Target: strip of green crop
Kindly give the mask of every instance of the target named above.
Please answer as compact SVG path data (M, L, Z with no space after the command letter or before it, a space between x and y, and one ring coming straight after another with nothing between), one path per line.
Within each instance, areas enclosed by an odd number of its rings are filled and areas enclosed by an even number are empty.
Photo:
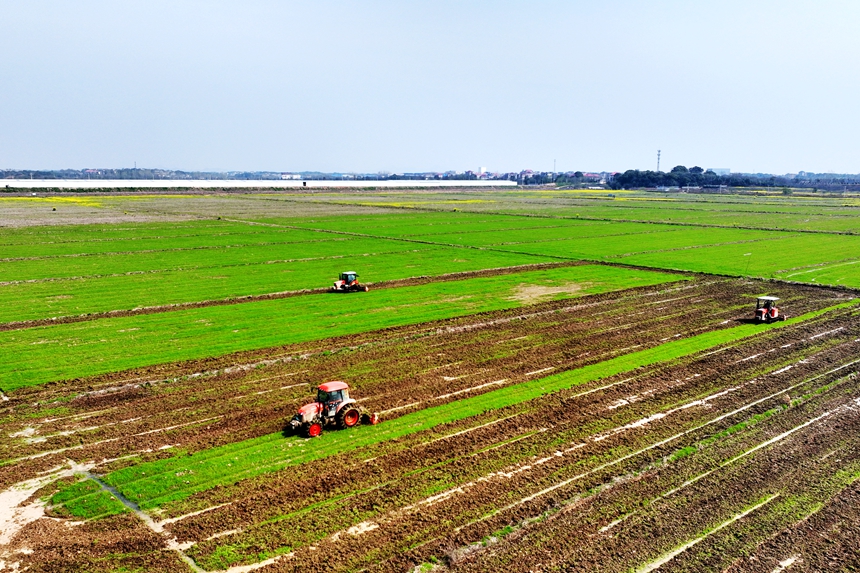
M52 381L92 375L167 362L223 355L229 353L303 342L522 306L529 303L677 281L682 277L655 272L594 265L584 265L379 290L349 295L326 294L175 311L158 314L101 319L93 321L0 332L0 384L5 392ZM522 288L530 286L557 288L560 292L534 301L521 294Z
M93 480L86 479L66 486L53 496L51 500L54 512L63 515L69 515L84 519L89 519L122 513L129 510L118 499L102 488Z
M218 263L218 253L206 253L211 265L140 273L13 284L0 287L0 322L30 320L180 303L204 301L328 287L341 270L358 270L363 282L377 282L402 279L412 276L429 276L545 262L558 262L555 258L520 254L460 249L410 243L401 243L410 247L400 252L378 252L336 256L319 259L224 265Z
M708 332L686 339L671 341L656 347L632 353L592 365L504 388L481 395L426 409L371 427L364 427L328 434L319 440L286 439L279 433L203 451L187 456L179 456L129 467L109 474L104 480L146 510L219 485L346 452L430 429L434 427L533 400L552 393L643 367L678 359L725 344L739 341L762 332L761 326L748 324L723 330ZM780 328L809 320L827 312L856 305L856 300L847 302L774 324L769 328Z
M694 252L702 247L725 244L747 244L779 238L788 234L765 231L755 231L731 229L699 228L685 228L680 226L675 229L646 234L587 238L564 241L529 243L495 247L502 250L512 250L518 252L592 259L611 258L636 253L644 253L659 252L661 257L678 249L690 249Z
M283 242L262 245L252 244L201 249L191 248L196 242L177 241L177 247L188 245L186 250L143 251L126 253L103 253L77 257L21 259L6 261L0 267L0 281L17 281L112 275L163 270L268 263L266 262L362 255L367 253L408 251L416 248L414 244L397 240L381 238L349 237L346 241L344 235L328 235L329 241ZM320 232L314 238L325 237Z
M801 267L807 265L821 265L834 270L827 278L834 277L833 283L860 288L860 265L853 264L836 267L839 262L857 262L860 251L860 237L831 235L792 235L780 234L783 238L757 243L744 243L708 246L696 249L656 253L635 254L622 258L619 262L662 268L671 268L703 272L770 277L779 276L792 280L811 282L816 278L815 273L802 274L797 271L787 271L783 269Z
M251 227L245 224L226 228L188 228L185 233L156 234L151 236L135 236L131 229L126 229L128 236L124 234L114 237L95 238L81 231L64 235L47 237L29 236L30 242L10 243L5 241L20 241L23 237L0 236L0 252L3 258L26 258L47 257L65 259L82 255L93 256L127 254L144 251L159 251L168 252L183 249L214 249L255 245L277 245L291 243L307 243L349 238L309 231L298 231L293 229L262 226Z

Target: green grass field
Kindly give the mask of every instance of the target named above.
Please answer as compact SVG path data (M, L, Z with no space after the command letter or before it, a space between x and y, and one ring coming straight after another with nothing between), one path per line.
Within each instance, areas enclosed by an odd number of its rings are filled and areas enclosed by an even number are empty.
M94 275L73 279L17 283L0 287L0 322L20 321L142 307L204 301L308 289L328 288L341 270L360 270L361 280L374 282L512 266L558 261L550 257L455 249L410 243L397 243L398 250L285 261L254 262L234 264L219 258L220 253L208 253L205 261L198 261L199 266L184 265L127 274ZM337 241L336 247L348 241Z
M355 294L318 294L224 306L198 308L148 315L113 318L0 332L0 343L5 354L16 359L0 361L0 379L6 392L55 380L93 375L165 362L223 355L227 353L322 339L518 306L559 297L577 296L684 279L676 275L602 266L585 265L379 290ZM522 294L523 287L561 288L563 292L535 298Z
M860 288L860 236L823 233L856 226L860 201L834 198L664 195L636 192L609 193L554 190L508 190L467 194L386 192L237 196L127 196L58 198L53 204L140 212L165 218L174 209L199 214L197 220L131 222L91 225L0 227L0 323L228 299L326 287L342 269L357 270L365 283L556 261L585 259L664 269L753 276ZM360 302L311 297L201 309L180 309L157 315L107 319L0 333L6 359L0 367L4 391L58 379L321 338L342 333L333 325L348 317L356 332L510 306L513 286L537 275L468 282L377 293ZM643 284L638 278L627 283L605 270L610 289ZM822 233L741 229L737 226L816 230ZM12 200L12 204L43 207L45 201ZM117 346L134 349L127 356L115 357ZM804 226L795 225L796 217L807 217ZM396 207L395 211L382 212L378 206ZM705 227L701 224L725 224L726 228ZM447 299L465 296L457 305Z

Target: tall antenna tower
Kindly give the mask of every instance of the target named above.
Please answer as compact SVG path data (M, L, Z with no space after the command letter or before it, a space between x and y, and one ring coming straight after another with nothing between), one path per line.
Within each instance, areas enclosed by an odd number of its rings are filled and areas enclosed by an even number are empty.
M657 152L657 172L660 172L660 160L661 150L658 149Z

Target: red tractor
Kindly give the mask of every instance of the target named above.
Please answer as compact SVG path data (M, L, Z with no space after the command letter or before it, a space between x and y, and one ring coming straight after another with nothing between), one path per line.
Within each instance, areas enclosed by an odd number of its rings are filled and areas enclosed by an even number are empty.
M331 290L334 292L357 292L359 291L368 292L369 288L365 285L361 285L358 280L358 274L352 270L340 273L338 280L334 282Z
M781 314L779 309L775 303L780 299L772 296L763 296L757 298L757 304L755 312L755 321L758 323L766 322L768 323L776 321L784 321L786 318L784 314Z
M290 420L289 427L294 432L300 432L307 437L316 437L320 435L325 425L333 425L340 429L353 427L361 423L373 425L377 424L379 420L378 414L369 412L364 408L356 404L356 400L349 397L349 388L347 384L341 381L332 381L319 386L315 401L300 408L297 414Z

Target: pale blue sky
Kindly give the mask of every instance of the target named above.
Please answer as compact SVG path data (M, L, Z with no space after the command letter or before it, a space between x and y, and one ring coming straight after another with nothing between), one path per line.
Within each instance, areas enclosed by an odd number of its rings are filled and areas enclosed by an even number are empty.
M659 147L664 170L678 164L780 173L808 170L860 173L860 3L856 0L779 0L407 1L86 1L0 0L0 168L124 167L129 166L228 170L413 171L485 168L502 171L533 169L586 170L654 169Z

